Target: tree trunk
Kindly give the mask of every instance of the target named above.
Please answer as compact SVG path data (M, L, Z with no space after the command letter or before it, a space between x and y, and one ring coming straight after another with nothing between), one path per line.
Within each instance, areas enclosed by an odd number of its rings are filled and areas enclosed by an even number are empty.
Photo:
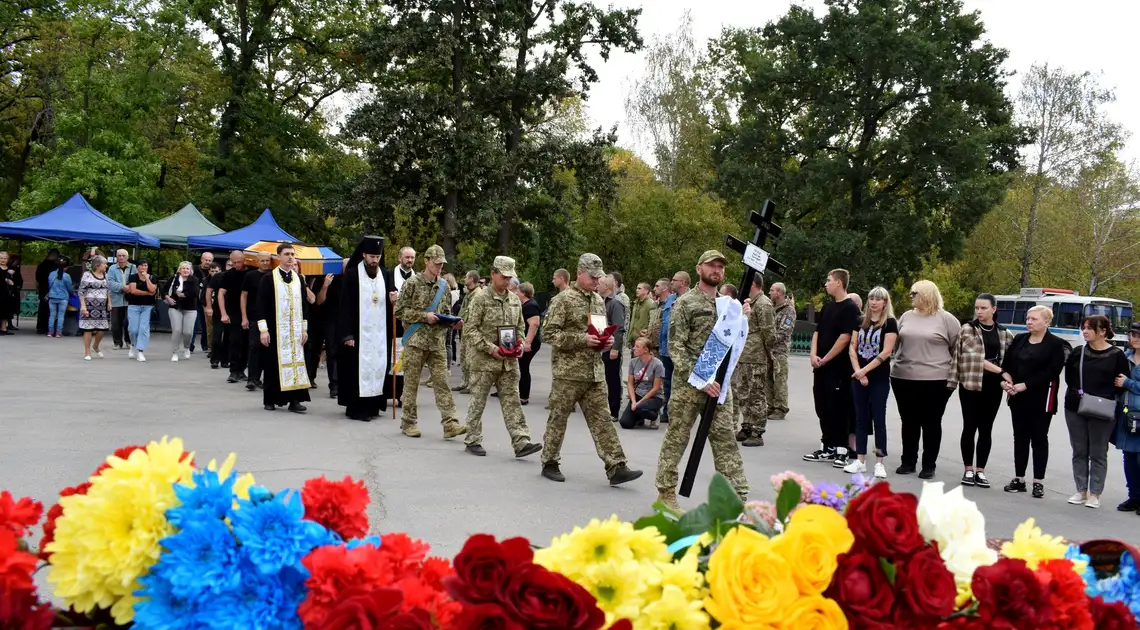
M41 136L41 130L47 125L52 113L49 100L40 111L36 113L27 139L11 173L11 184L5 201L0 207L0 220L7 220L11 205L18 198L22 184L28 171L28 164L33 147L39 140Z
M460 181L459 171L465 166L460 161L458 142L452 142L451 154L452 175L449 179L449 187L444 200L442 228L442 246L448 260L453 262L457 260L457 212ZM453 7L453 16L452 32L455 49L452 56L453 123L452 134L464 133L465 111L463 100L463 72L464 68L462 26L464 2L456 0Z
M500 223L497 243L500 254L509 255L511 234L519 201L517 193L518 171L518 150L521 145L523 112L527 104L526 97L523 88L529 51L529 30L532 25L531 9L532 1L526 0L525 5L524 17L519 33L519 40L513 84L508 130L506 141L506 151L509 170L505 179L505 192L507 200Z
M1035 179L1023 243L1023 249L1020 259L1021 270L1020 275L1020 287L1025 288L1029 286L1030 280L1030 265L1032 260L1034 243L1033 242L1038 222L1038 211L1042 187L1043 177L1039 170Z

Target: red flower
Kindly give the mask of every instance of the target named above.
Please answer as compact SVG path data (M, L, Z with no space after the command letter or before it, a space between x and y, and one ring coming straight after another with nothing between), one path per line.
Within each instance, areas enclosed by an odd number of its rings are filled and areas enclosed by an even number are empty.
M11 591L0 587L0 628L16 630L44 630L51 628L56 613L48 603L40 603L34 592L26 591Z
M1022 559L1000 558L995 564L976 568L972 581L972 591L979 603L978 614L985 627L995 630L1016 630L1047 627L1053 613L1048 592Z
M0 528L6 528L13 532L16 537L22 537L30 534L32 526L38 523L43 513L43 505L28 497L23 497L17 502L8 491L0 491Z
M368 491L362 481L354 481L348 475L340 482L329 481L323 476L308 480L302 490L302 501L305 508L305 519L319 523L337 533L345 540L366 536L368 528L368 521L366 510L370 500Z
M899 598L905 609L906 616L917 622L927 622L948 616L954 612L957 589L953 574L947 569L935 545L929 545L899 563L896 581Z
M434 630L435 626L432 621L431 615L423 609L414 609L396 615L385 622L379 627L383 630Z
M1050 627L1056 630L1093 630L1094 626L1089 600L1085 592L1086 586L1085 582L1073 569L1070 560L1048 560L1040 563L1036 572L1038 579L1046 587L1053 610L1052 623Z
M875 484L861 493L849 503L846 514L848 525L855 537L855 549L864 549L873 556L894 560L907 557L925 546L925 541L920 532L916 514L918 499L912 494L891 492L888 483L883 482Z
M403 602L403 594L396 588L381 588L347 598L339 602L329 613L322 625L310 625L309 621L305 619L305 627L323 630L377 630L383 627L384 622L397 615Z
M1122 602L1106 603L1102 597L1098 596L1089 600L1090 611L1094 626L1098 630L1136 630L1137 621L1127 606Z
M827 590L825 596L836 601L843 610L851 627L856 630L874 627L878 624L888 623L891 619L896 600L891 586L877 558L867 553L860 552L841 554L837 569Z
M454 621L453 630L525 630L524 626L511 619L500 605L489 603L466 606L457 616ZM458 556L456 560L458 564Z
M12 531L0 528L0 592L21 591L35 594L35 586L32 576L38 562L36 556L22 550L19 545L20 541Z
M936 626L936 630L988 630L986 625L977 617L965 616L960 616L941 622Z
M561 574L550 571L539 565L530 564L519 567L510 577L502 592L504 608L515 618L531 630L598 630L606 623L605 613L597 606L595 598L582 587Z
M522 566L533 564L533 551L526 538L510 538L499 544L492 535L478 534L470 537L459 554L455 558L455 576L445 582L448 593L456 600L469 604L499 602L497 590L506 583L510 574Z

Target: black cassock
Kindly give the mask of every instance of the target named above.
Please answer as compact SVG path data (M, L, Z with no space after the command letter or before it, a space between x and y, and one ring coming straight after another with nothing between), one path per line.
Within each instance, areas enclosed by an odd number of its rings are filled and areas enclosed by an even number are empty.
M257 302L257 318L266 320L270 339L270 346L261 346L262 366L264 371L263 380L263 405L283 406L292 403L308 402L310 398L307 388L281 392L279 365L277 353L277 311L274 276L282 276L280 269L275 269L270 273L264 274L258 291ZM309 306L306 297L304 277L294 270L290 277L290 283L300 283L300 297L303 317L308 318ZM303 346L298 348L304 357Z
M338 343L337 359L338 381L338 404L345 407L345 416L359 420L371 420L387 409L387 400L392 396L392 378L389 373L394 360L393 349L394 332L392 324L392 306L388 298L388 292L394 290L392 272L379 267L377 273L383 274L385 290L380 297L380 312L384 320L387 334L385 343L388 360L388 368L383 379L383 395L361 398L359 383L360 371L359 345L351 346L344 345L345 340L352 338L356 344L360 344L360 290L358 265L351 262L344 271L340 287L341 292L335 341L330 338L329 343Z

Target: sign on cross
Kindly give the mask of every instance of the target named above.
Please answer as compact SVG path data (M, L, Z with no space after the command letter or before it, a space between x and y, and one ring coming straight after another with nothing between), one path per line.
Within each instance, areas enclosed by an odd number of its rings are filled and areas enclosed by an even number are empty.
M725 246L741 255L746 268L743 279L737 292L737 299L743 303L750 293L756 274L770 270L778 274L783 274L786 268L783 264L771 258L769 252L763 249L769 236L778 237L783 230L772 221L776 205L770 200L765 200L759 212L754 211L750 213L750 223L755 226L755 232L750 242L743 241L731 235L725 236ZM701 417L679 489L679 495L686 497L690 496L695 480L696 474L710 431L717 404L717 398L710 396L702 413ZM731 349L716 371L715 382L719 385L723 385L730 359Z

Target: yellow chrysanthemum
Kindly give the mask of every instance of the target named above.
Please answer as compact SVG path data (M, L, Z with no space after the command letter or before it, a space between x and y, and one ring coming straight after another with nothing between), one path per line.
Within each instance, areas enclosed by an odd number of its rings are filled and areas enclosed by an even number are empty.
M233 491L236 498L249 500L249 490L255 483L254 477L251 472L237 476L234 485ZM236 459L236 453L230 453L219 469L216 460L212 459L207 466L206 470L217 472L219 479L223 480L227 479L234 470ZM188 485L194 486L192 479ZM235 499L235 508L237 504Z
M704 576L699 569L699 556L695 553L688 553L678 561L660 564L660 588L664 591L668 591L670 587L677 588L684 597L692 599L703 599L706 593Z
M116 623L124 626L134 618L135 591L141 587L138 581L158 559L161 551L159 541L174 532L164 513L179 504L173 488L175 483L188 483L191 479L193 453L182 460L183 444L179 438L168 440L164 437L161 442L150 442L145 449L136 450L125 460L114 456L107 460L110 467L94 478L87 494L62 497L63 514L57 521L54 541L46 549L53 554L47 580L55 586L55 594L79 612L89 613L98 608L109 608Z
M1041 561L1063 558L1068 546L1063 537L1046 535L1042 532L1041 528L1036 526L1034 518L1030 518L1016 528L1012 541L1002 544L1001 554L1008 558L1023 559L1031 570L1036 570Z
M634 630L707 630L710 626L710 619L703 609L703 602L699 599L692 599L674 585L667 585L661 598L645 607L640 618L634 621Z
M638 562L631 560L624 561L610 560L605 562L591 565L585 569L583 579L578 582L596 597L600 608L618 618L634 618L639 615L643 603L641 596L646 589L642 567Z

